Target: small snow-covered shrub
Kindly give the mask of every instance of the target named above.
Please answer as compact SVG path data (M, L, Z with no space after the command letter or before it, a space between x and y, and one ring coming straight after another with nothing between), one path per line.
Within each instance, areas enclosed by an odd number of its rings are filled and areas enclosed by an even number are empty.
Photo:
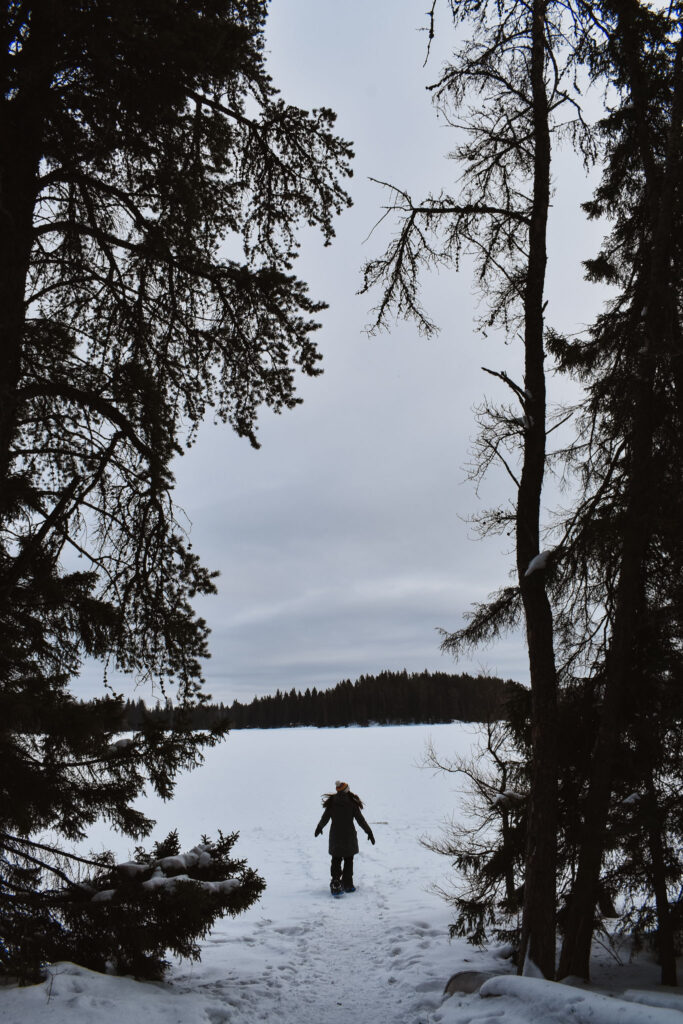
M33 923L32 964L34 973L47 962L67 960L95 970L158 980L169 965L167 953L196 960L200 957L200 942L219 918L238 915L259 898L266 883L245 861L232 859L232 850L239 833L224 835L219 830L217 841L205 837L193 848L181 854L177 830L147 853L142 847L136 848L134 861L109 866L77 885L53 892ZM22 960L21 972L26 977L26 932L17 953L17 971Z

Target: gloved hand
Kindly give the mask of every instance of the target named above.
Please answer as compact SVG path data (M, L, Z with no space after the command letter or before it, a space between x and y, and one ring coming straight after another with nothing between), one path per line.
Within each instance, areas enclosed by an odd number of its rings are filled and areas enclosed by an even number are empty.
M375 845L375 840L374 836L372 832L369 832L367 836L368 840L373 844L371 845Z
M317 837L322 834L322 829L319 827L317 827L315 831L314 836Z

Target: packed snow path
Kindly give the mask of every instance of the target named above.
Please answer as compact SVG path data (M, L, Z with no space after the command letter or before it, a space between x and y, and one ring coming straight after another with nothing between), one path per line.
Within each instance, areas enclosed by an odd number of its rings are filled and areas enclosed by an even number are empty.
M238 1024L254 1020L302 1021L329 1024L371 1021L375 1024L399 1024L423 1021L439 1006L454 957L445 934L445 921L426 913L413 865L383 871L380 851L370 857L363 846L357 861L357 891L335 899L330 894L318 862L325 851L319 848L319 857L308 855L299 867L304 880L294 884L287 900L280 894L276 902L287 911L276 919L261 916L250 928L231 921L208 939L200 968L173 972L172 984L180 991L201 991L215 1001L211 1022L228 1021Z
M281 1022L306 1020L319 1024L373 1021L377 1024L425 1020L425 1014L438 1005L455 956L446 936L450 910L428 887L448 869L447 862L419 845L419 836L437 828L453 804L452 781L419 768L429 735L450 749L469 747L473 733L459 726L323 730L280 730L263 733L232 733L225 746L225 757L233 756L237 784L231 784L231 772L224 775L229 799L242 832L238 849L265 877L269 885L260 903L238 919L224 922L206 944L201 966L172 972L173 986L196 988L200 975L202 990L224 1001L234 1024L253 1018L266 1019L275 1012ZM335 899L329 893L328 828L320 838L312 836L322 810L320 794L333 788L335 778L344 778L365 802L364 813L377 838L374 848L359 829L360 854L354 860L357 891ZM259 757L248 758L248 749L261 742ZM238 769L252 761L247 781Z

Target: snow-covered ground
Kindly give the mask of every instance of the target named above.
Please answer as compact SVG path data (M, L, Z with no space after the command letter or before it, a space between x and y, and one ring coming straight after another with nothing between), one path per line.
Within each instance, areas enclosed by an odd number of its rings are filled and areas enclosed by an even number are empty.
M657 988L657 969L646 956L620 965L607 954L597 960L594 990L517 978L501 950L478 951L461 941L448 941L449 909L429 888L448 877L449 863L418 844L419 835L438 832L439 824L458 805L453 780L419 767L428 738L446 757L468 749L474 728L456 724L448 726L372 727L367 729L242 731L233 733L219 749L210 752L203 768L180 779L174 801L153 807L158 823L154 839L178 826L183 850L194 846L202 835L238 829L242 835L234 851L262 873L269 885L261 901L240 917L221 922L204 944L201 964L176 963L162 985L94 974L70 964L54 965L45 983L28 988L0 990L0 1021L15 1024L249 1024L266 1019L284 1024L580 1024L682 1024L683 997ZM334 900L329 893L327 839L312 836L321 812L320 797L341 777L365 800L365 815L378 840L373 848L361 833L355 875L357 891ZM460 971L483 971L494 975L479 993L443 995L447 979ZM111 847L125 860L133 847L102 828L91 837L95 847Z

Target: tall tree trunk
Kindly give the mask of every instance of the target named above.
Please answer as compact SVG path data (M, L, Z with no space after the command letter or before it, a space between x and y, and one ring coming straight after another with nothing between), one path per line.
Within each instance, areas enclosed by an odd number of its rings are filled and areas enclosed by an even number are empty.
M584 806L578 865L571 897L558 974L560 978L574 976L588 979L590 974L590 958L607 820L611 797L615 757L622 726L621 701L623 688L631 667L634 636L641 604L640 569L647 546L643 517L646 496L641 488L633 487L625 526L621 560L622 564L616 606L614 631L606 671L605 687L596 739L592 753L589 787ZM633 467L641 474L646 473L651 445L643 435L637 451L633 453Z
M0 125L0 266L0 337L2 341L2 370L0 374L0 473L1 515L4 507L11 445L16 423L16 394L21 368L21 359L25 318L25 294L32 240L32 228L34 197L34 183L39 161L27 158L20 126L4 123Z
M542 569L526 575L530 562L540 551L540 505L545 466L546 403L544 361L544 288L547 256L546 237L550 190L550 148L549 117L544 71L546 0L534 0L532 14L531 78L534 128L534 179L525 298L525 383L528 426L525 432L524 457L517 504L516 529L518 575L525 615L530 670L532 765L530 800L528 814L520 973L532 962L548 979L555 976L556 859L557 827L557 756L556 751L557 687L553 645L553 621Z
M26 313L25 304L26 286L33 240L33 218L43 146L43 117L48 104L53 70L53 58L57 33L56 2L32 8L30 28L19 52L12 57L15 70L13 78L3 81L3 98L0 102L0 339L2 355L0 374L0 517L4 513L8 496L6 487L10 461L10 449L16 428L16 394L21 368ZM6 59L2 66L9 76L9 63Z
M640 142L640 154L648 188L649 264L642 268L640 292L636 294L633 330L644 325L646 344L639 366L635 366L634 410L629 441L630 466L612 641L606 663L605 688L592 758L590 780L584 807L577 873L569 905L566 931L560 959L559 975L589 978L591 945L617 747L623 724L622 699L632 667L643 596L643 579L652 526L654 400L655 361L664 346L674 343L671 335L675 314L667 316L674 290L669 288L671 243L675 222L672 209L681 141L681 109L683 101L681 66L683 43L679 41L676 56L670 130L665 167L658 174L654 159L654 144L648 122L648 109L641 53L632 16L637 5L630 0L615 6L619 15L618 23Z
M650 773L646 790L648 824L647 826L652 886L655 897L658 925L657 935L661 969L661 981L662 985L677 986L677 973L675 937L667 890L662 821L653 779Z

